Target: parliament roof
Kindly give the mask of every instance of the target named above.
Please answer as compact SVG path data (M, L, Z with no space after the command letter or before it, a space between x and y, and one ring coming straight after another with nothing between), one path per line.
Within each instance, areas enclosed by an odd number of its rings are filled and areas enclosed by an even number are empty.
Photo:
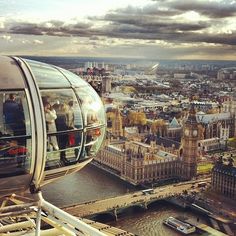
M197 119L198 122L206 124L211 123L222 120L226 120L231 118L231 116L229 112L225 113L221 113L207 114L198 114L196 115Z

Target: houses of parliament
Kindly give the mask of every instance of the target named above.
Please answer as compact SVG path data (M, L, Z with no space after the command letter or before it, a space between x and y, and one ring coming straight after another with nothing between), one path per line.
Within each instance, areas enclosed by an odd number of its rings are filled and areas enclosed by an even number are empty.
M199 129L194 108L192 107L189 112L188 116L184 123L182 133L182 139L180 143L154 135L147 135L145 137L131 129L124 130L122 127L122 118L119 109L113 109L113 120L108 116L108 129L107 137L102 150L98 154L95 160L98 164L105 165L110 171L118 176L122 179L134 185L149 183L159 182L173 179L184 180L189 180L197 175L198 149ZM178 125L176 122L175 127L171 127L172 133L174 129L179 132Z

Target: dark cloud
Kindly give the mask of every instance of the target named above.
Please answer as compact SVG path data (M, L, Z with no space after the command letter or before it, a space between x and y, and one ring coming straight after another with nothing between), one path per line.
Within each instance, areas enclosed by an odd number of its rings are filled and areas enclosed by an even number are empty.
M124 9L119 9L104 16L103 20L111 23L105 28L103 28L104 34L110 37L114 37L140 39L173 41L178 43L185 42L189 43L194 42L199 42L234 45L236 44L236 31L234 31L230 34L210 33L214 27L217 27L217 31L218 31L225 27L225 22L220 18L233 16L236 12L236 8L235 4L230 5L230 4L216 2L188 1L170 1L158 1L158 3L141 8L128 7ZM195 11L213 18L210 18L206 21L188 21L185 22L169 16L179 16L189 11Z
M164 19L160 18L157 14L157 16L147 15L148 14L140 15L136 15L136 16L128 14L121 14L117 13L115 14L107 14L104 18L105 21L112 22L117 25L121 24L132 25L135 27L141 27L145 28L147 27L153 30L157 28L165 28L165 29L174 31L177 30L182 30L186 31L199 30L206 28L209 26L206 22L190 23L179 23L171 19L166 18Z
M210 43L226 45L236 45L236 32L233 28L231 34L213 33L213 28L216 27L221 30L226 25L222 17L230 17L234 16L236 9L235 4L231 4L212 2L208 1L204 2L200 1L160 1L142 8L128 7L110 12L102 17L90 17L90 23L78 22L74 24L67 24L61 21L51 21L34 24L18 22L9 22L6 26L4 33L35 35L39 35L62 36L67 37L72 36L89 37L90 40L99 40L100 36L115 38L128 39L163 40L168 42L185 43ZM209 16L209 20L205 21L192 21L184 22L179 16L188 11L196 11L203 15ZM95 21L100 21L105 26L95 27Z
M192 34L187 34L183 35L184 37L180 40L187 42L201 42L218 44L229 45L236 45L236 33L232 33L234 34L196 34L190 35Z
M211 18L224 18L229 17L236 16L236 3L232 4L230 4L228 0L228 2L214 2L204 1L206 2L198 1L174 1L168 4L168 6L173 10L178 10L183 12L190 11L194 11L199 13L199 14L207 16Z
M91 40L99 40L101 39L97 36L92 36L88 39Z
M179 14L183 13L187 11L193 11L197 12L201 15L203 15L207 16L211 18L224 18L236 16L236 2L234 1L227 0L223 1L211 1L207 0L203 1L199 0L188 0L184 1L178 0L152 0L155 2L161 7L167 8L168 10L167 11L171 12L176 15Z
M91 27L93 25L80 23L67 25L61 23L53 24L49 27L47 23L38 24L20 23L16 23L9 28L6 33L18 34L35 35L63 36L66 37L71 36L90 37L90 39L98 39L97 36L104 36L114 38L134 39L157 40L161 40L179 42L201 42L223 44L236 45L236 33L228 34L215 34L199 33L198 30L207 29L208 25L204 22L194 23L180 23L171 21L169 22L160 21L154 18L144 17L140 19L133 20L130 16L123 17L116 15L109 15L103 19L109 19L109 24L103 27L95 29Z
M36 24L26 23L19 23L21 24L16 23L14 26L10 27L10 29L8 33L21 34L26 34L39 35L43 35L43 33L41 27L37 26Z
M165 9L161 8L160 10L159 5L160 4L153 4L142 8L132 7L134 6L129 6L126 8L118 9L113 12L120 14L121 14L138 15L147 15L151 16L153 15L161 17L171 16L178 15L180 11L176 9L167 8Z
M68 25L63 22L57 21L48 21L50 22L45 22L37 24L35 23L23 23L13 22L12 21L10 25L8 25L7 33L17 34L36 35L41 35L60 36L83 36L83 37L91 35L89 31L91 24L87 24L79 22L75 24L72 24Z
M109 37L115 37L131 39L157 40L172 41L170 42L185 43L200 42L210 43L230 45L236 45L236 33L228 34L209 34L203 33L205 34L194 32L188 32L189 30L188 26L186 26L187 30L184 31L184 27L181 25L182 31L174 30L173 29L181 28L177 26L175 27L171 26L162 28L142 27L132 27L129 25L112 25L107 28L103 34Z

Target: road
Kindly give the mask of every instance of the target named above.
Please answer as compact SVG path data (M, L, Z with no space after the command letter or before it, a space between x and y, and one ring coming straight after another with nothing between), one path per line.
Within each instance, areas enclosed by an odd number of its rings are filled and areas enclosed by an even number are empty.
M154 188L154 192L149 194L145 194L141 191L139 191L127 194L106 199L100 200L91 201L66 207L62 209L73 215L79 217L84 217L95 214L100 213L112 211L113 212L116 210L122 209L136 205L142 205L145 209L149 203L158 200L164 199L168 197L175 196L182 194L186 190L191 190L193 184L204 181L210 181L210 179L205 179L203 180L199 180L186 182L175 184L168 185L160 187Z

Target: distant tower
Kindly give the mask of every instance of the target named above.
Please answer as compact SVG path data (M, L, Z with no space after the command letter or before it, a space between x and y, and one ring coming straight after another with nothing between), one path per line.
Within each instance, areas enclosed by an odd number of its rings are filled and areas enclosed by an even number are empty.
M113 125L115 127L113 128L114 130L115 135L120 136L124 135L123 134L122 123L122 117L119 109L118 107L115 111L115 117Z
M107 131L108 131L113 135L116 137L120 137L123 136L122 121L122 117L119 108L113 108L112 110L107 113Z
M110 93L111 91L111 77L110 76L106 76L102 78L102 92L105 93Z
M196 113L194 109L193 104L189 112L189 114L187 120L184 125L184 130L182 142L183 153L182 156L182 175L181 177L185 180L189 180L196 176L197 172L197 166L198 146L198 124L196 118Z

